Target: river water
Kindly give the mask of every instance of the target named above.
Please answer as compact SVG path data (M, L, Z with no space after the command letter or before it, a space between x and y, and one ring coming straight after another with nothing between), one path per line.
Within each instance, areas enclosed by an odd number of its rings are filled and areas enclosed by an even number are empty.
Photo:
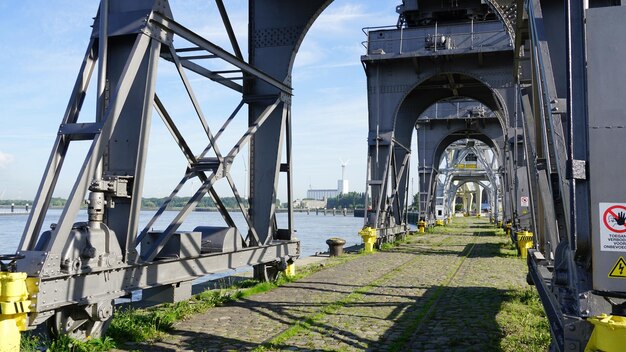
M325 242L329 237L339 237L346 240L346 246L362 243L357 233L363 227L363 219L350 216L316 215L313 211L310 215L299 213L294 213L294 227L297 237L301 242L302 257L309 256L318 252L327 251L328 247ZM29 215L21 209L22 213L8 215L4 208L0 213L0 254L15 253ZM215 212L192 212L178 230L188 231L200 225L217 226L226 226L219 213ZM156 230L163 230L176 215L177 211L166 211L152 228ZM57 222L62 209L49 209L44 225L44 230L48 228L50 224ZM140 218L140 230L147 224L154 212L150 211L142 211ZM233 219L240 229L247 229L243 216L239 213L232 213ZM287 228L287 213L278 213L277 220L279 227ZM86 221L87 215L85 210L81 210L76 222Z

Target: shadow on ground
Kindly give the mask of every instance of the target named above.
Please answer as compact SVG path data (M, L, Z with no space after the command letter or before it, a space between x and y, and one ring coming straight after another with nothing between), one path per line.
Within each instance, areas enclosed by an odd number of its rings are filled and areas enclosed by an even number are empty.
M270 350L319 351L340 349L355 350L419 351L436 350L463 351L502 351L500 345L505 333L496 319L503 303L510 299L509 290L491 287L491 282L483 286L393 286L393 292L371 292L382 286L372 285L361 293L362 299L345 301L330 309L328 304L322 302L264 301L252 299L244 299L228 304L246 311L250 316L259 315L266 317L270 324L293 326L296 321L302 322L302 312L318 312L326 308L325 314L303 314L315 318L306 320L302 330L325 338L306 341L286 339L284 343L271 346ZM147 351L168 351L187 350L202 351L253 350L260 345L241 338L214 335L206 332L193 332L174 329L169 333L177 338L175 343L165 340L156 345L134 344L119 347ZM432 255L467 256L474 258L504 256L501 243L478 243L467 245L458 250L425 248L411 253L418 255ZM345 329L331 322L348 321L351 319L381 320L385 322L394 321L391 326L369 337L365 337L348 323ZM335 285L331 288L320 288L316 282L303 279L296 283L299 289L308 290L312 297L322 292L337 291L349 293L358 291L362 286L346 284ZM386 316L376 317L366 312L386 306L392 308ZM407 288L414 289L415 295L393 293ZM476 236L495 236L480 229L472 233ZM276 289L275 295L280 297L280 290L291 289L287 286ZM277 336L268 333L266 342ZM325 345L329 338L334 342L332 346ZM306 347L295 347L294 341ZM391 297L403 299L386 301ZM331 320L324 319L325 315L332 316Z

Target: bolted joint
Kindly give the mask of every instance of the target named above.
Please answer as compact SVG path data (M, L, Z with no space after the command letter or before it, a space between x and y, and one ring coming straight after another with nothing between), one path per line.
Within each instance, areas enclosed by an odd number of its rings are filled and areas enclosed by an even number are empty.
M100 302L88 305L84 309L93 321L105 321L111 318L113 314L113 307L111 301L106 301L104 302Z

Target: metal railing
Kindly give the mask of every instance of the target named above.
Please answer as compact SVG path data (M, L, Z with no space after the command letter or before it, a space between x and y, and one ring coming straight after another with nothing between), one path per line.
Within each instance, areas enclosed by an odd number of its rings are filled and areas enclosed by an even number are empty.
M502 46L504 41L511 48L513 44L512 39L504 26L500 29L496 30L476 30L474 21L446 25L445 28L467 26L469 26L469 31L465 32L449 33L442 33L437 23L433 26L412 28L399 27L394 25L386 26L366 27L362 29L363 33L367 36L367 41L360 42L366 50L366 54L372 54L374 50L382 49L385 54L385 47L389 48L388 43L398 43L397 49L394 44L392 52L401 54L406 52L410 52L424 50L436 52L441 50L462 49L471 49ZM372 37L372 32L391 31L399 31L399 37L377 39ZM413 35L411 34L419 31L420 35ZM373 44L378 44L376 48L372 49Z

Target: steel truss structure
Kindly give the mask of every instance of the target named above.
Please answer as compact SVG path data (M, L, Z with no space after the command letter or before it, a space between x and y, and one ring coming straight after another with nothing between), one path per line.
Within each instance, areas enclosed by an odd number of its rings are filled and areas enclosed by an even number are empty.
M499 168L497 156L487 145L479 141L461 140L454 143L447 148L438 171L439 175L436 188L436 218L448 218L454 215L457 195L460 189L469 183L474 184L473 192L476 198L477 215L481 214L482 194L483 189L487 190L490 220L494 222L501 220L500 215L501 203L499 199L502 192L502 177L499 173ZM470 211L468 206L464 203L466 213ZM473 203L469 198L467 203ZM469 191L467 185L465 191Z
M610 150L619 150L625 146L624 135L616 130L622 125L626 105L617 88L626 76L626 71L611 58L626 55L626 46L615 34L622 31L626 8L617 1L563 2L530 0L518 3L519 10L515 51L516 75L519 79L519 102L524 118L524 136L532 189L530 195L537 246L529 255L529 278L536 286L549 319L553 340L552 349L560 351L582 351L586 347L593 329L588 319L601 314L625 315L626 286L621 278L611 273L626 253L626 246L612 245L613 236L619 236L619 218L609 210L625 201L626 193L623 187L613 188L614 175L621 174L623 167L610 156Z
M206 274L250 265L255 265L255 276L260 279L271 279L299 256L299 243L293 236L290 208L288 229L278 229L274 212L278 172L286 172L289 190L291 186L290 86L287 79L277 79L244 60L224 5L221 0L215 1L232 45L232 54L174 21L167 1L141 1L103 0L94 23L91 39L16 256L16 269L38 279L38 290L30 318L30 326L47 320L55 332L69 334L74 337L99 336L112 314L112 300L142 289L144 299L154 303L177 301L191 296L191 280ZM181 181L143 229L138 229L153 108L160 116L188 163ZM206 147L199 154L194 152L156 91L158 58L171 62L179 76L206 137ZM90 141L91 145L58 223L42 233L45 216L70 145L76 141ZM241 94L243 98L215 133L205 115L188 77L189 71ZM258 166L251 171L250 210L241 198L231 174L231 165L246 145L250 145L252 165L273 164L274 176L268 178ZM225 223L226 227L200 226L191 231L177 231L205 195L213 200ZM192 180L198 180L200 185L184 206L162 231L154 231L153 227L182 188ZM249 107L248 127L230 149L224 152L217 146L221 136L245 105ZM239 229L214 187L221 180L225 180L235 197L247 225L247 229ZM78 122L88 85L96 68L98 72L95 122ZM209 70L204 64L205 60L219 60L233 69L222 71ZM88 200L88 222L76 222L78 212L86 196ZM287 161L281 162L281 145L287 143ZM175 43L182 43L184 47L175 48Z
M249 0L248 57L245 61L223 1L215 1L232 47L227 51L175 21L166 0L102 0L88 47L19 248L13 258L15 269L30 276L33 305L29 318L31 328L47 320L54 330L77 337L99 336L112 314L112 300L143 288L145 299L155 302L174 301L190 296L191 281L198 275L253 264L257 278L269 279L299 256L299 242L293 237L291 208L287 229L277 228L275 202L279 173L285 173L291 206L291 73L298 48L311 24L333 0ZM535 234L535 247L529 251L529 279L537 288L549 319L555 351L584 351L593 329L589 318L605 313L626 317L626 288L619 267L626 255L626 189L619 184L623 168L625 100L621 97L626 70L618 58L626 56L626 45L622 39L626 9L620 1L474 0L452 2L445 7L435 0L404 0L397 10L399 17L396 27L367 29L367 53L361 58L368 80L369 127L366 200L371 195L373 209L365 221L385 242L405 233L412 132L417 128L420 217L433 221L437 204L451 208L462 178L491 186L493 205L516 230L529 229ZM162 232L151 228L167 207L166 203L143 230L138 226L152 109L161 117L188 164L170 200L193 178L201 183L186 205ZM205 149L195 154L155 89L159 58L174 66L207 139ZM43 232L45 216L70 145L77 140L91 143L59 222ZM187 76L191 72L242 95L241 101L214 133ZM219 228L202 226L188 232L178 231L185 218L205 195L212 198L227 226ZM468 99L483 104L493 114L420 118L420 114L442 100ZM231 166L246 144L250 151L250 206L244 204L231 175ZM214 187L222 178L233 192L248 227L239 230ZM247 128L225 154L217 145L224 131L247 106ZM92 74L97 70L97 100L93 122L78 120ZM451 170L470 154L480 155L481 175ZM450 154L445 149L468 140L480 140L483 150L467 145ZM89 198L88 222L75 221L84 198ZM219 60L230 69L216 71L203 64L207 60ZM449 169L438 169L443 157Z
M404 1L398 9L400 19L395 29L369 29L368 54L362 58L368 78L370 140L369 159L378 161L370 163L368 178L376 211L369 221L382 237L389 236L389 228L403 228L403 210L392 205L394 198L406 192L405 176L388 179L388 175L409 169L394 162L406 152L397 145L411 145L408 132L417 123L420 189L420 217L428 222L436 218L437 197L447 192L445 182L437 183L439 161L445 148L461 138L475 138L487 144L499 158L504 184L504 219L513 223L513 238L518 231L532 230L536 247L529 252L529 281L536 285L550 322L553 341L551 349L558 351L581 351L593 347L591 318L604 314L626 316L626 288L624 284L626 215L626 192L623 187L615 188L614 175L621 175L621 157L607 157L624 148L623 117L626 107L619 88L626 72L613 58L626 55L626 46L619 37L626 8L617 1L565 2L532 0L509 3L501 1L488 2L488 9L482 12L479 3L451 5L448 13L435 2L425 1ZM493 111L498 119L477 129L479 119L469 117L463 126L452 118L415 120L416 116L436 101L458 96L475 99ZM497 30L504 30L510 40L509 48L498 46ZM499 57L503 67L512 67L507 81L507 73L495 81L490 81L498 72ZM482 64L487 56L494 73L485 72ZM470 67L466 60L477 56L478 65ZM490 38L489 43L476 43L477 39Z
M491 195L493 199L502 198L504 217L509 220L515 219L521 227L530 227L530 215L527 207L519 201L520 197L527 197L529 188L522 144L521 116L518 112L512 66L514 33L511 28L511 20L515 12L515 4L484 4L472 2L440 12L438 3L432 1L406 2L397 9L400 15L398 26L390 28L368 28L367 54L361 58L368 78L369 119L368 190L372 196L372 212L365 224L379 230L380 242L393 240L396 235L406 232L406 198L409 167L408 163L413 129L417 128L417 137L419 168L419 218L432 224L436 218L450 213L450 204L443 199L454 199L454 195L445 195L450 189L449 182L438 182L447 171L438 169L448 146L460 140L473 139L479 141L492 150L493 160L480 160L485 165L497 164L501 168L493 171L490 165L483 171L498 191ZM476 107L465 112L433 114L432 110L447 104L468 101ZM445 20L439 21L433 18L435 12Z

